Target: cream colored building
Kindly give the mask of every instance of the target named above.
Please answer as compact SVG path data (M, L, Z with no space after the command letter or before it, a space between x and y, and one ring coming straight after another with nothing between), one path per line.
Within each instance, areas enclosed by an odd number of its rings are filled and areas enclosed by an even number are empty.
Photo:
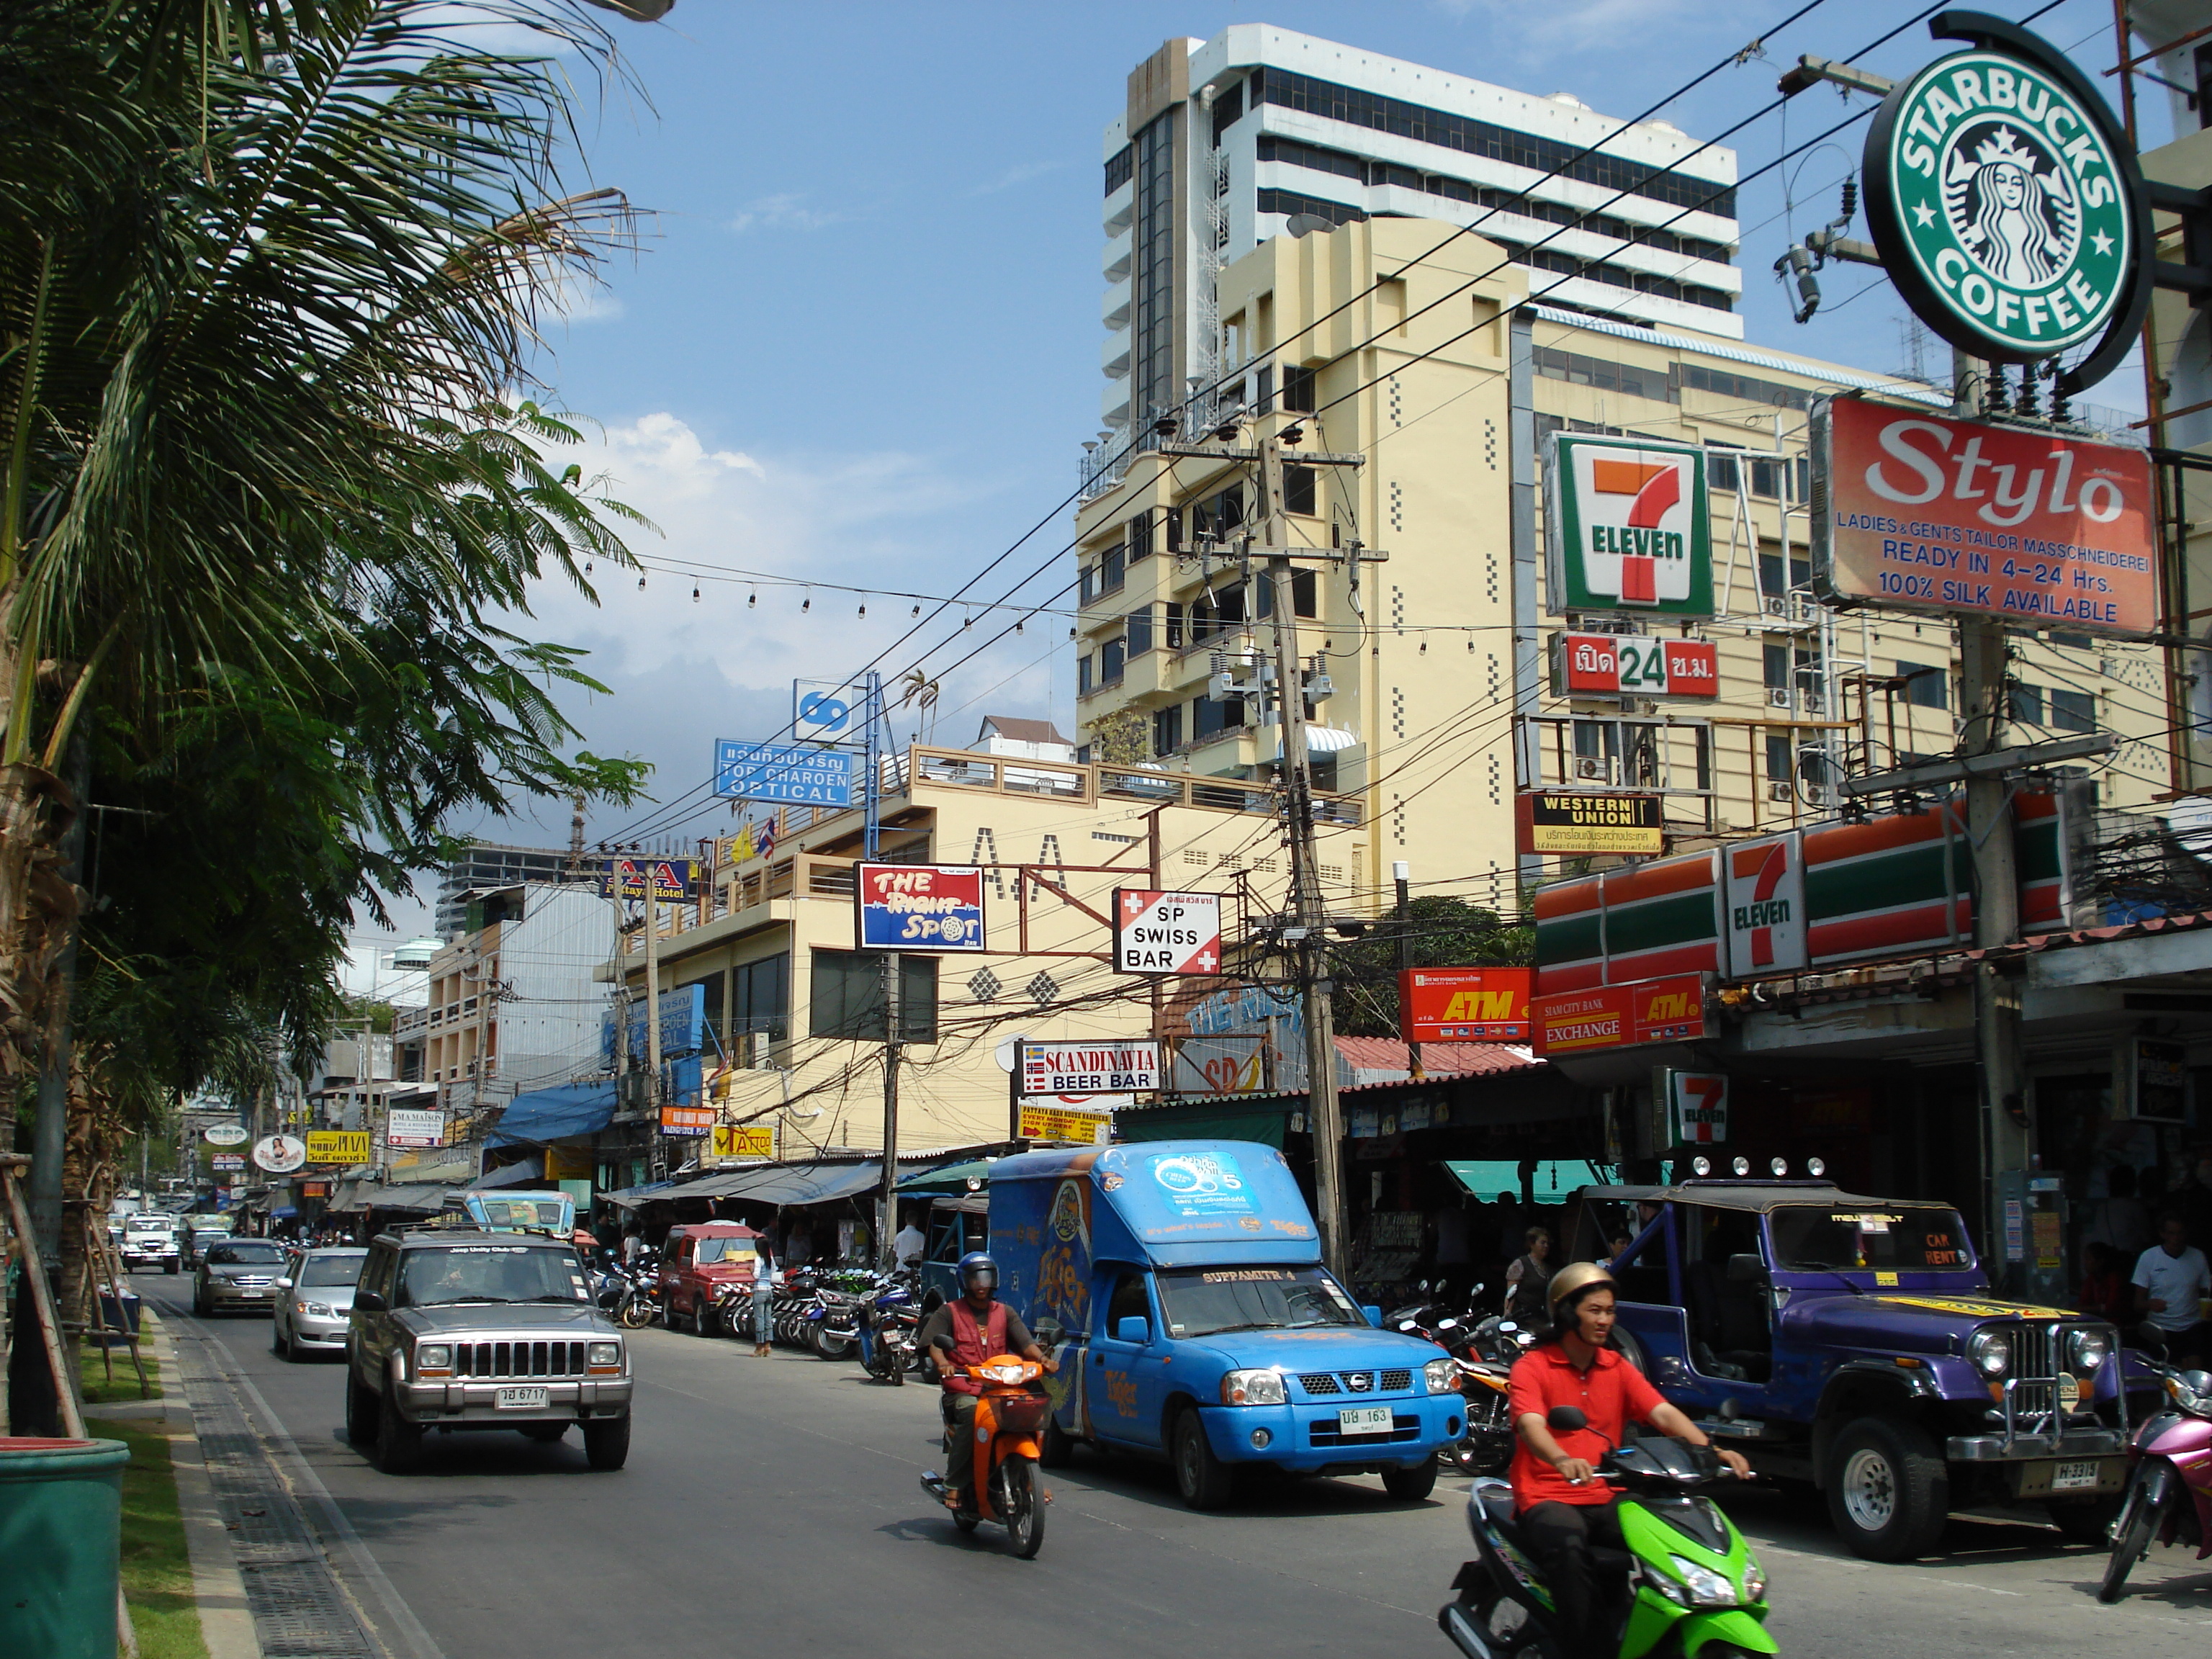
M1402 859L1419 885L1517 910L1524 885L1560 869L1519 866L1512 822L1516 786L1662 790L1670 848L1833 816L1838 777L1953 750L1959 700L1954 629L1941 619L1825 610L1809 592L1805 448L1811 398L1848 388L1948 406L1936 391L1759 347L1526 303L1529 277L1498 246L1435 221L1380 218L1265 243L1221 272L1218 303L1233 380L1216 403L1247 410L1220 446L1241 451L1296 422L1307 450L1358 454L1364 464L1290 475L1290 540L1319 550L1360 543L1388 558L1321 567L1295 605L1300 653L1323 652L1332 692L1310 715L1324 782L1357 805L1361 851L1329 887L1330 905L1374 913ZM1510 432L1516 325L1526 330L1526 388L1537 440L1552 429L1626 433L1708 445L1717 617L1680 629L1718 643L1717 702L1558 698L1545 671L1525 721L1516 723ZM1256 571L1239 559L1255 484L1250 459L1169 456L1143 447L1122 465L1100 469L1078 520L1082 570L1079 720L1090 742L1139 732L1155 763L1194 776L1266 781L1281 752L1273 726L1228 726L1209 685L1222 660L1273 648ZM2102 806L2139 804L2169 787L2157 653L2059 632L2017 635L2009 737L2021 743L2108 728L2127 740L2098 774ZM1544 647L1568 624L1546 610L1535 620ZM1618 631L1614 619L1592 615L1588 631ZM1516 724L1533 774L1516 768Z
M902 1152L995 1143L1008 1139L1012 1097L996 1049L1011 1035L1059 1039L1141 1038L1155 1028L1150 981L1111 971L1108 925L1116 887L1223 892L1226 931L1241 937L1283 909L1287 867L1277 792L1262 785L1041 757L1044 744L992 736L989 721L975 750L915 746L887 762L880 855L884 861L986 866L986 954L902 957L902 1026L912 1033L900 1066ZM702 903L665 908L656 955L664 992L703 983L714 1045L733 1067L711 1091L725 1121L774 1126L781 1158L801 1160L827 1147L881 1150L884 1121L881 957L854 951L854 862L860 857L864 824L859 810L781 808L774 852L717 868ZM1370 834L1352 802L1322 801L1322 874L1343 887L1370 861ZM644 939L634 931L613 970L634 999L644 994ZM1164 1025L1184 1024L1174 1010L1162 1011Z

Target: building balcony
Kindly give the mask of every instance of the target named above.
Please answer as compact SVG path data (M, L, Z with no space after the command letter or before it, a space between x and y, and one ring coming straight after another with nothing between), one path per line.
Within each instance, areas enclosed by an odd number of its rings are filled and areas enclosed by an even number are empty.
M1122 184L1104 198L1102 218L1104 229L1109 236L1126 232L1132 222L1133 212L1133 179Z
M1127 325L1110 332L1102 345L1102 370L1109 380L1126 378L1129 373L1132 348L1132 331Z
M1112 283L1106 291L1102 306L1102 319L1108 329L1116 331L1127 329L1130 320L1133 290L1133 284L1125 278Z
M1133 234L1127 228L1119 234L1109 237L1104 246L1101 267L1108 281L1117 284L1126 282L1129 276L1132 260Z

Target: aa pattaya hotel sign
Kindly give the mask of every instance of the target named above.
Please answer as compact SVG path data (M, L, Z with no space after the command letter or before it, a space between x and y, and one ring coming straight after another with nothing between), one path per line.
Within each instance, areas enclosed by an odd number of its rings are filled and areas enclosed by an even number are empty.
M1815 408L1813 418L1815 477L1827 483L1824 502L1816 487L1812 544L1814 583L1825 599L1952 616L1985 616L2028 627L2052 626L2125 635L2154 633L2159 621L2152 465L2144 450L1953 417L1858 398L1839 398Z

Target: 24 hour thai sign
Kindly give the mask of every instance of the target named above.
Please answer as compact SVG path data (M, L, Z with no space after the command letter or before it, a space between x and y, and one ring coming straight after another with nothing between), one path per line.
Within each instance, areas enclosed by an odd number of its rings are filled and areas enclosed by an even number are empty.
M860 862L855 865L858 947L927 954L979 953L984 951L983 872L975 866L941 866Z
M1154 1091L1160 1087L1159 1044L1152 1039L1115 1042L1064 1042L1024 1040L1018 1046L1017 1065L1022 1097L1077 1097Z
M1828 480L1826 511L1814 517L1812 550L1815 586L1826 598L1952 616L1979 614L2031 627L2057 626L2130 635L2156 631L2159 610L2154 483L2148 455L2140 449L1966 420L1850 397L1816 405L1812 421L1816 470Z
M1713 614L1711 539L1704 451L1697 447L1650 441L1594 437L1561 432L1548 437L1546 473L1547 599L1553 612L1597 611L1702 617Z
M1607 696L1715 699L1718 695L1717 646L1711 642L1640 635L1567 633L1557 636L1553 662L1554 695Z

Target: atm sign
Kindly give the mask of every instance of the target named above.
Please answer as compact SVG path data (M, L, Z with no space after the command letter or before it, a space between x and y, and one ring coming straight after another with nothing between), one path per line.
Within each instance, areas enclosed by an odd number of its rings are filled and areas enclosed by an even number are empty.
M1410 1042L1478 1041L1522 1043L1530 1040L1529 1005L1534 970L1524 968L1480 967L1402 969L1399 975L1401 1036Z

